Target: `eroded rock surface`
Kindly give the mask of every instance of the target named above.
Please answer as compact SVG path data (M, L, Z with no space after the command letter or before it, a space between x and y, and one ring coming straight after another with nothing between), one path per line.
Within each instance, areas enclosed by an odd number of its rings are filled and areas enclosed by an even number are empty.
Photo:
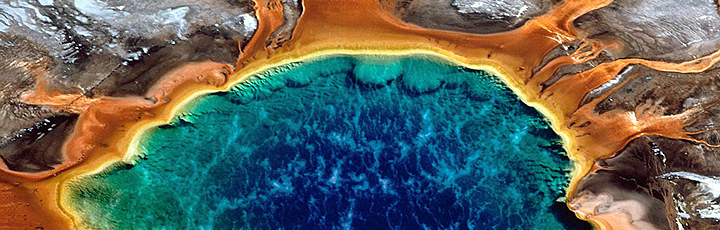
M392 10L398 17L407 22L426 28L457 31L462 32L485 34L508 31L520 27L528 20L544 14L548 12L561 1L557 0L518 0L496 1L450 0L399 0L394 6Z
M72 130L77 116L63 109L62 105L52 109L24 103L20 97L36 89L35 82L41 79L46 81L46 90L89 98L108 96L142 96L165 73L186 63L211 60L216 62L234 64L239 54L239 47L252 36L258 24L253 11L254 4L249 1L135 1L131 2L110 0L73 1L55 0L0 1L0 71L0 117L4 120L0 132L0 155L9 170L20 172L37 172L51 169L63 161L60 151L63 141ZM61 102L71 104L73 100ZM146 99L155 102L153 98Z
M578 109L590 106L593 114L618 114L639 118L645 114L686 117L687 138L670 138L654 135L635 136L611 158L597 161L593 172L583 179L569 202L576 211L592 216L611 217L636 227L650 229L717 229L720 222L720 161L717 148L720 143L718 128L720 67L711 65L707 68L658 68L667 65L624 61L638 59L672 63L688 62L690 66L704 64L697 59L713 54L720 49L720 16L717 2L710 0L671 1L667 0L615 0L607 5L587 13L572 21L579 39L560 44L532 69L533 75L551 74L540 83L544 90L564 80L579 80L577 76L613 65L623 67L617 72L608 71L609 79L586 93L578 105ZM72 130L78 116L60 106L53 108L24 103L22 97L37 88L38 79L46 79L49 90L82 98L136 96L144 97L147 90L164 74L185 63L208 60L234 64L243 45L254 33L258 25L253 10L254 5L248 1L221 0L139 1L99 0L82 1L58 0L0 1L0 120L0 158L10 171L31 173L49 170L64 160L59 154L62 143ZM470 1L466 0L398 0L388 9L404 21L424 28L482 34L505 32L521 27L529 20L549 13L564 2L555 0ZM280 2L284 21L267 42L268 49L276 49L291 38L302 11L302 2L286 0ZM595 124L585 122L575 127L591 127ZM583 60L575 59L578 53L587 54ZM560 65L555 60L573 59ZM156 99L144 98L152 103Z
M717 51L720 46L720 16L716 1L708 0L691 0L680 3L675 1L623 0L615 0L609 5L587 13L574 21L575 25L585 37L601 41L605 43L620 42L623 46L618 56L667 61L690 61Z
M586 177L580 185L578 195L570 202L573 207L587 215L595 216L612 215L617 209L619 202L637 202L635 206L619 209L628 212L635 212L633 221L651 226L655 229L717 229L720 225L717 220L717 202L720 183L716 177L703 175L720 175L720 155L717 149L684 141L655 136L636 138L615 157L596 162L598 169Z
M707 68L701 67L709 62L699 60L720 50L720 19L717 2L708 0L694 0L681 3L668 1L617 0L608 5L583 15L573 22L581 39L559 45L534 69L534 74L545 74L542 70L551 70L551 75L542 84L545 89L562 80L577 81L582 74L595 70L610 69L610 66L621 66L622 70L613 74L609 80L587 92L578 106L578 110L590 105L593 114L629 114L641 123L646 116L669 117L685 120L685 139L675 139L653 135L638 135L612 158L597 161L593 172L583 179L570 202L571 206L588 217L625 219L634 227L657 229L717 229L720 223L720 208L717 179L720 174L717 145L720 141L720 135L717 131L720 69L711 63ZM551 61L584 53L591 58L554 67ZM649 60L643 64L629 59ZM679 68L675 63L688 62ZM580 126L593 126L591 122Z

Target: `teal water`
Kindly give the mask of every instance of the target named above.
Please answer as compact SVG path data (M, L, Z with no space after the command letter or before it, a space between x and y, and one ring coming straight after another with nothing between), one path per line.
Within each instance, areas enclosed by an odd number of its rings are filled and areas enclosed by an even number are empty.
M466 69L421 57L333 57L288 65L264 72L226 92L214 93L197 99L169 124L158 127L149 132L140 147L142 154L134 164L120 165L101 174L75 181L69 187L70 208L83 216L83 226L102 229L472 229L589 229L589 225L576 219L558 199L562 196L568 181L569 161L562 151L558 138L537 111L523 104L511 91L485 72Z

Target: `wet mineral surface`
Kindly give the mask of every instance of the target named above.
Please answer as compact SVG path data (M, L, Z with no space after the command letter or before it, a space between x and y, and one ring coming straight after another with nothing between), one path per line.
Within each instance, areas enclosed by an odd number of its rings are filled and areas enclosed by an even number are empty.
M222 85L236 72L253 62L321 42L313 37L331 27L325 40L364 39L370 45L374 36L400 43L420 33L417 44L436 40L435 46L471 60L482 60L504 71L520 88L557 118L554 128L579 144L566 144L569 155L581 165L568 195L568 204L579 216L613 229L640 228L663 229L714 229L720 225L719 138L717 129L718 91L719 19L717 2L709 0L671 1L667 0L561 1L538 0L474 1L358 1L363 7L356 9L334 1L230 1L212 0L171 2L94 0L88 1L9 0L0 2L0 153L3 174L0 178L0 199L8 200L0 208L0 226L10 229L44 227L66 228L68 216L57 210L61 204L36 194L54 194L59 180L77 167L103 158L91 153L94 148L108 148L103 152L129 152L104 141L103 132L125 130L110 123L89 129L87 125L118 113L129 120L143 120L156 114L142 112L143 108L170 103L168 87L193 82ZM93 111L111 105L139 105L128 109L103 110L104 117ZM86 146L68 144L80 136L99 141ZM361 43L338 42L333 47L362 48ZM452 47L481 47L471 56ZM396 32L407 36L381 37ZM358 36L365 29L372 32Z

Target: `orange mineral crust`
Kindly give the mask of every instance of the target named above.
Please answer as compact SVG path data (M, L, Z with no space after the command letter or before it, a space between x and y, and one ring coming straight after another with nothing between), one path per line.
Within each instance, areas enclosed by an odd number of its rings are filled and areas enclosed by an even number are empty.
M567 1L546 15L533 19L518 29L497 34L479 35L425 29L400 21L390 11L393 3L373 0L319 0L303 1L303 12L290 38L281 37L270 40L272 33L283 23L282 6L279 1L258 1L255 6L259 27L250 42L244 46L234 69L229 63L205 62L188 63L166 73L144 97L100 97L91 99L79 94L63 94L44 87L44 79L38 79L35 92L24 97L26 102L46 106L80 115L73 134L67 139L63 149L65 162L54 170L36 174L11 172L4 166L0 178L0 197L6 205L0 206L0 228L29 227L43 226L47 229L72 229L77 218L63 208L63 187L66 182L79 176L95 173L119 161L128 160L135 152L133 146L144 129L167 122L183 103L196 96L213 91L226 90L233 84L242 81L252 74L270 67L323 55L342 54L371 54L398 55L417 54L440 57L470 68L485 70L499 77L525 102L541 111L550 121L555 131L561 135L570 157L577 161L572 183L568 189L568 197L573 197L578 180L588 173L596 160L611 157L634 137L651 134L694 141L682 128L692 120L693 110L680 115L666 116L649 104L635 111L612 111L599 115L592 111L603 96L582 104L584 95L611 79L628 64L642 64L653 69L677 72L697 72L708 68L718 61L719 53L685 63L669 63L632 59L620 60L599 65L588 71L564 78L551 85L543 86L561 64L581 63L597 55L603 48L614 49L585 39L572 28L572 21L587 12L607 5L612 1ZM590 48L565 58L555 59L533 74L533 68L539 65L546 53L558 45L576 39L584 40ZM621 224L633 213L623 214L621 206L618 212L601 216L585 216L602 229L626 229L635 227Z

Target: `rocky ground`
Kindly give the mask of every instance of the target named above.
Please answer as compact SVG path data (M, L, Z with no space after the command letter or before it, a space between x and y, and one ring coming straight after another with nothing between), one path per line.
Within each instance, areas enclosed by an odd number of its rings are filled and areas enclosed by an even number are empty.
M51 110L23 102L20 97L31 89L38 78L48 79L47 86L50 90L69 93L91 98L101 96L141 96L164 73L186 62L210 60L234 64L238 55L238 40L246 41L252 36L257 25L253 10L253 3L249 1L138 1L134 2L118 1L44 1L30 0L26 1L3 1L0 5L0 69L0 98L0 117L3 121L0 131L0 156L10 170L21 172L36 172L50 169L62 161L58 153L65 136L71 132L77 116L62 110Z
M72 1L68 0L2 0L0 4L0 155L7 170L26 173L47 171L64 160L59 153L64 140L72 130L78 115L62 107L48 108L26 103L21 98L37 87L38 79L47 79L43 86L56 92L76 93L78 99L105 96L140 96L167 71L188 62L209 60L234 64L242 46L255 32L257 25L252 1L228 0L125 1L113 0ZM632 209L628 222L638 227L661 229L720 229L720 168L720 134L716 125L720 111L720 66L690 71L666 70L641 64L629 64L609 81L586 94L579 107L590 106L595 114L627 112L639 115L648 110L670 116L693 111L685 130L693 139L674 139L653 135L638 136L611 158L596 162L596 169L581 182L570 204L582 213L597 215ZM717 2L710 0L615 0L576 19L572 24L582 39L559 44L532 70L537 73L554 60L566 58L578 52L596 53L585 61L559 66L542 85L549 87L564 79L608 63L634 59L679 63L693 63L720 50L720 16ZM421 27L469 33L486 34L504 32L519 28L529 20L548 13L563 2L554 0L471 1L465 0L399 0L391 10L398 18ZM297 1L283 1L285 22L273 35L274 44L280 45L290 39L303 7ZM588 43L601 49L590 51Z
M621 210L637 210L628 221L637 227L660 229L720 229L720 151L717 147L720 142L720 134L717 127L720 97L720 66L715 65L706 70L692 71L664 71L638 64L630 64L611 80L585 95L580 107L595 99L603 100L592 105L595 114L629 112L641 114L645 110L653 110L667 116L682 114L690 110L694 110L685 129L694 140L680 140L657 136L640 136L633 140L612 158L596 162L596 170L583 179L570 205L588 215L601 215ZM564 65L555 70L552 77L541 84L548 87L567 77L582 73L603 64L625 59L639 59L677 63L691 63L720 50L720 18L717 1L707 0L672 1L666 0L616 0L605 6L591 11L574 20L573 25L582 39L562 44L546 55L544 62L534 68L535 72L543 68L548 62L580 52L590 52L588 44L596 43L604 47L595 52L596 56L580 63ZM545 0L481 1L448 0L436 2L417 0L400 2L395 13L405 21L424 27L476 33L489 33L506 31L521 26L525 21L548 12L558 2ZM627 201L637 202L641 205L633 206Z
M484 34L502 32L512 30L521 27L528 20L548 12L561 1L557 0L515 0L493 1L455 0L398 0L393 9L394 13L400 18L405 21L428 28L463 32Z

